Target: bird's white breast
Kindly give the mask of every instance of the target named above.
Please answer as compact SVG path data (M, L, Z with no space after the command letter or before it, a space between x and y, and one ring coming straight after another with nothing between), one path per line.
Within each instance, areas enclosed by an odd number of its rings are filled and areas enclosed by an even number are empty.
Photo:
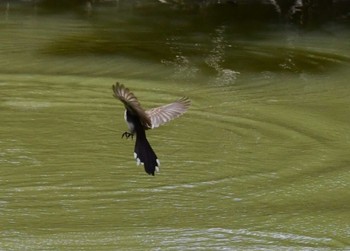
M133 133L135 128L134 129L134 124L128 121L127 118L127 110L125 110L124 117L125 120L130 132Z

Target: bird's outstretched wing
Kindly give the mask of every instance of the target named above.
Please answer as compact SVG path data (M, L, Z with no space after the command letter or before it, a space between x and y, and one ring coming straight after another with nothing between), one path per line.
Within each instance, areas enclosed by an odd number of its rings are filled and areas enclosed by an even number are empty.
M142 125L146 128L150 128L152 127L151 120L147 113L146 112L141 106L138 100L134 94L127 88L122 84L119 84L117 81L116 85L113 85L112 88L114 93L114 97L120 100L124 105L127 110L133 114L138 116Z
M172 103L145 111L151 121L151 126L147 128L153 128L151 129L158 127L163 124L164 124L173 119L178 117L187 111L191 103L191 102L187 97L183 97Z

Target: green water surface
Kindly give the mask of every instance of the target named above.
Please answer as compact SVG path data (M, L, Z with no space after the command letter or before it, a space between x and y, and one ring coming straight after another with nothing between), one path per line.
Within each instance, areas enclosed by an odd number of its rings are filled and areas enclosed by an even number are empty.
M19 12L2 10L0 18L0 250L350 250L350 154L350 36L349 29L329 25L320 30L302 31L287 25L266 25L257 29L224 22L206 21L204 13L180 16L154 11L148 15L133 10L123 11L101 9L89 15L82 13L41 14L34 10ZM153 177L146 174L141 166L137 166L133 158L134 141L122 139L121 135L127 128L123 118L124 109L121 103L113 98L111 87L118 80L133 91L145 109L171 102L182 96L187 96L193 101L190 110L183 116L162 127L147 132L148 138L161 162L160 172Z

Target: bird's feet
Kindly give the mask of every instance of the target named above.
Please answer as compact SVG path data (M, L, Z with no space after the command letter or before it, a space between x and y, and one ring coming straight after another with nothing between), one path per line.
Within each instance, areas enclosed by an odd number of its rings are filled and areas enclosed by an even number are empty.
M134 135L135 134L133 134L129 132L125 132L122 134L122 138L126 137L125 138L127 139L131 137L132 140Z

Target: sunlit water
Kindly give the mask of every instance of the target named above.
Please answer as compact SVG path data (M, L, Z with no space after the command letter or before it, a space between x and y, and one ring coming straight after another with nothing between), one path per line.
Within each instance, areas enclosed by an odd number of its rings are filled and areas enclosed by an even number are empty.
M137 13L122 13L104 12L90 16L69 14L41 15L33 11L20 13L6 11L0 17L0 188L0 250L345 250L350 248L350 191L349 186L350 110L350 35L348 30L332 27L316 32L301 32L291 27L264 27L265 30L243 31L222 23L203 27L198 24L191 26L180 18L168 23L157 24L157 16L140 18ZM155 177L149 176L133 159L133 141L120 138L125 129L122 104L113 98L111 87L117 80L129 87L147 108L170 102L182 96L189 96L193 105L184 116L164 126L146 133L161 162L161 170Z

